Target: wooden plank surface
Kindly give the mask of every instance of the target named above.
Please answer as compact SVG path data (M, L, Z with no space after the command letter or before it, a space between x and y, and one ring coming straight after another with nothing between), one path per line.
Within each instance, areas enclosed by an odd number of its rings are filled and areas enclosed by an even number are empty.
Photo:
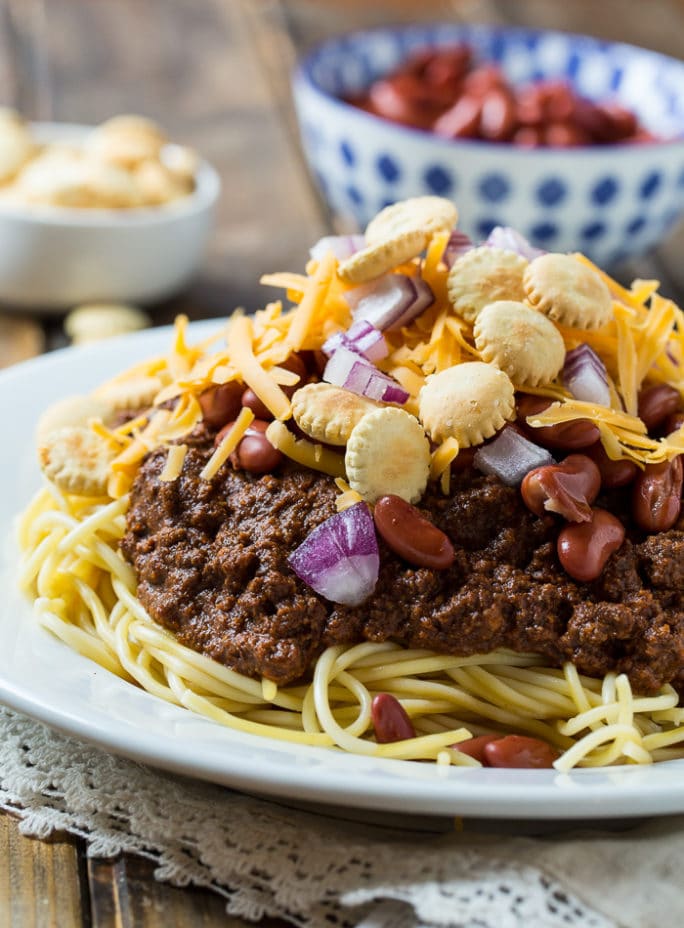
M169 321L180 309L198 317L224 314L237 304L253 309L264 300L256 282L263 270L300 268L308 246L326 229L327 213L310 185L299 151L288 86L288 73L298 51L330 33L366 24L424 16L505 21L588 31L682 55L684 4L675 0L572 0L561 5L535 0L389 0L200 0L0 0L0 101L18 106L28 117L94 123L118 112L143 112L160 121L175 139L194 145L214 163L222 177L223 192L215 234L201 274L186 294L153 310L155 322ZM0 814L0 928L215 928L247 928L247 921L226 917L223 899L212 893L157 884L151 862L127 857L112 861L86 859L84 841L62 836L46 843L22 837L16 819ZM42 351L45 333L51 345L60 341L59 322L36 321L24 315L0 315L0 368ZM630 272L663 277L668 295L684 294L684 228L653 257L635 263ZM286 923L266 920L260 928L278 928Z
M7 815L0 815L0 885L0 925L4 928L72 928L87 924L79 858L80 848L72 838L57 838L50 841L31 840L20 835L17 820Z

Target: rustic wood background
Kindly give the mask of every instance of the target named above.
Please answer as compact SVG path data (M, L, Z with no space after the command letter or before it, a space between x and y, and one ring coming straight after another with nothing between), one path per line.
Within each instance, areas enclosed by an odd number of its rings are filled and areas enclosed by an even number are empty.
M684 58L684 2L678 0L481 0L308 0L0 0L0 103L14 105L30 118L94 123L119 112L141 112L161 121L173 138L196 146L222 173L223 193L215 234L201 274L185 295L152 311L155 323L168 322L180 309L195 317L223 315L239 304L255 309L261 299L257 282L262 271L300 268L310 243L330 227L330 218L311 186L298 146L286 79L299 51L328 34L365 24L429 17L504 22L563 28L641 44ZM113 861L87 860L83 842L63 835L45 843L21 837L15 818L0 814L0 927L16 928L163 928L187 926L245 928L246 921L226 917L222 900L209 892L176 889L154 882L151 863L126 857ZM60 318L7 313L0 315L0 368L64 342ZM684 297L684 234L681 228L658 252L624 270L624 276L659 276L668 295ZM268 921L261 928L274 928L285 923Z

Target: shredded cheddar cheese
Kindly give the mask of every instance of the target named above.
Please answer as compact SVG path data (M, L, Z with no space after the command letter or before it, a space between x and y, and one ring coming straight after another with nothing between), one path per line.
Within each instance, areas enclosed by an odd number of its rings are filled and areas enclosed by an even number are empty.
M159 476L160 481L165 482L171 482L177 479L182 471L183 463L188 450L187 445L180 444L170 446L165 464Z
M249 317L236 313L231 320L227 338L229 352L232 360L244 381L277 419L287 419L290 414L290 404L288 398L277 383L265 370L254 355L252 345L253 325Z
M295 461L311 469L323 472L335 477L345 477L344 457L323 447L303 439L297 439L282 421L275 420L269 424L265 434L269 442L286 456Z
M205 480L209 480L213 478L237 446L255 417L251 409L243 407L232 427L223 438L207 463L200 473L200 477Z

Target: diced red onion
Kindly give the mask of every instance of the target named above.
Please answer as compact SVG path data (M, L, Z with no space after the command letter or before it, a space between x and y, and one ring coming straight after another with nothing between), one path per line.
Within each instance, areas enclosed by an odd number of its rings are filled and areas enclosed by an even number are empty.
M333 602L356 607L371 595L377 582L379 569L379 554L373 519L368 506L362 501L329 518L310 533L304 541L290 556L288 560L293 571L316 592Z
M496 476L506 485L515 486L519 484L528 472L538 467L556 463L549 452L530 441L510 426L506 426L493 441L479 448L473 458L473 465L483 473Z
M325 236L318 241L311 247L309 252L311 259L319 261L331 250L338 260L343 260L365 247L365 240L363 235L343 235L341 236Z
M608 407L610 403L610 394L607 371L603 362L588 344L582 343L576 348L566 354L562 375L564 385L576 399Z
M489 246L515 252L530 261L539 256L545 254L544 250L535 247L519 232L513 228L508 226L495 226L490 233L485 244Z
M392 378L379 370L363 356L342 346L334 351L327 364L322 376L325 381L376 401L399 404L404 404L410 395Z
M434 296L428 284L419 277L412 277L402 274L388 273L373 281L346 292L344 296L353 313L355 321L366 320L380 330L397 329L408 324L434 302Z
M474 245L470 237L460 230L454 230L450 235L444 250L442 259L449 269L457 259L467 252L473 249Z
M322 347L323 352L330 357L337 348L343 346L362 355L373 363L386 358L389 353L389 348L381 331L366 320L360 320L352 324L348 330L335 333L326 340Z

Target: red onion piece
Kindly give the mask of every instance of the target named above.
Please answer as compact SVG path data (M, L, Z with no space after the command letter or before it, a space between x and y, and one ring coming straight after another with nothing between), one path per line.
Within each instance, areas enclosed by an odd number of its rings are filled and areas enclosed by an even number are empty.
M545 254L544 250L535 247L519 232L513 228L508 226L495 226L490 233L485 244L492 247L496 247L505 250L515 252L530 261L539 256Z
M341 345L334 351L327 364L322 376L323 380L373 400L403 405L408 399L410 395L392 378L379 370L363 356Z
M454 230L450 235L444 250L442 259L449 269L451 268L456 260L464 254L475 247L470 237L460 230Z
M564 385L576 399L608 407L610 403L610 394L607 371L603 362L588 344L582 343L576 348L566 354L562 375Z
M483 473L496 476L506 485L513 486L519 485L527 473L535 468L556 463L549 452L530 441L510 426L506 426L495 439L479 448L473 458L473 465Z
M379 554L373 519L368 506L360 502L332 516L312 531L304 541L290 556L288 560L293 571L315 591L330 601L350 606L357 606L370 596L376 585L379 569Z
M381 330L396 329L406 325L419 315L434 302L434 295L426 282L419 277L412 277L402 274L388 273L373 281L346 292L344 298L352 310L355 321L365 320Z
M337 332L328 338L322 347L323 352L329 356L338 348L343 346L362 355L370 361L374 363L386 357L389 353L389 348L381 331L365 320L358 320L347 331Z
M326 236L318 240L309 250L310 258L319 261L331 250L338 260L343 260L365 247L365 240L363 235L343 235L341 236Z

